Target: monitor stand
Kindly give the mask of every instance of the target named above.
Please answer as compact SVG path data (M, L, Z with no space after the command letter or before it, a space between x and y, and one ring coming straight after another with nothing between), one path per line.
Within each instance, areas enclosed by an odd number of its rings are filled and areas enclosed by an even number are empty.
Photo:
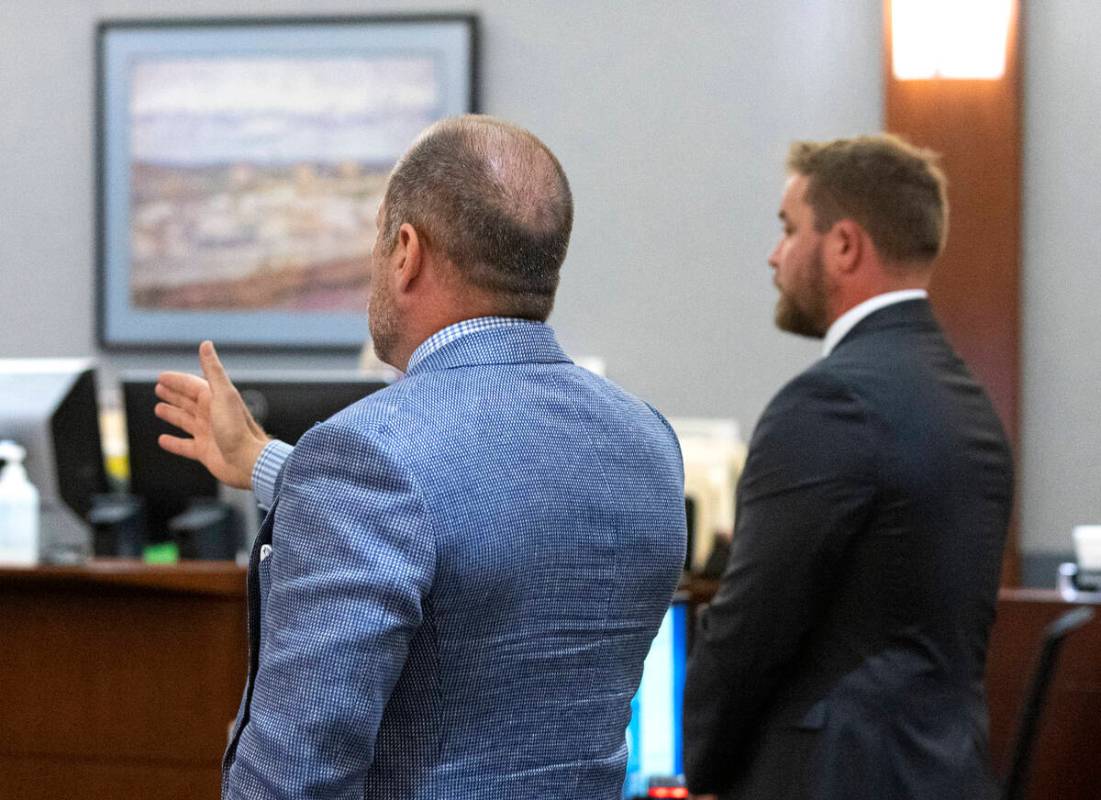
M39 553L41 562L47 564L75 564L85 562L91 555L91 527L81 519L63 502L52 503L43 499L40 516Z

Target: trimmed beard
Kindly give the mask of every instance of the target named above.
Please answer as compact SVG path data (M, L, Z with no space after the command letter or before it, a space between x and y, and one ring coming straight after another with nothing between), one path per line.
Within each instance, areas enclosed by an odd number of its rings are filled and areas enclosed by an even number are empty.
M829 326L824 266L820 246L816 251L807 271L803 282L788 291L781 289L776 305L774 319L778 329L798 335L819 339L824 338Z

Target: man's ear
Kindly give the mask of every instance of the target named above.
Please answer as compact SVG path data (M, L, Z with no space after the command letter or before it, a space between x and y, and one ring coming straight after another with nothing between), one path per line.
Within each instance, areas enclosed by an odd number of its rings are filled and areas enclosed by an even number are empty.
M863 255L863 250L867 245L865 232L859 224L850 219L841 219L833 225L827 234L825 246L828 257L828 262L840 273L852 273L859 264Z
M425 253L424 240L413 226L408 223L403 223L399 228L395 250L398 257L396 265L396 281L395 288L400 292L408 291L416 282L421 275L424 268Z

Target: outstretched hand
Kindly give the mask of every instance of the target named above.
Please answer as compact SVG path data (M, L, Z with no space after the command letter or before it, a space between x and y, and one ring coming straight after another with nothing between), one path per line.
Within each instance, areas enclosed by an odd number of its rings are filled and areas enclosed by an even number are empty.
M261 452L270 439L251 415L236 388L231 382L210 341L204 341L199 347L199 361L205 379L188 373L166 372L159 376L155 391L161 401L154 408L156 416L191 436L187 438L164 434L159 437L158 444L168 452L200 462L220 481L238 488L251 488L252 469Z

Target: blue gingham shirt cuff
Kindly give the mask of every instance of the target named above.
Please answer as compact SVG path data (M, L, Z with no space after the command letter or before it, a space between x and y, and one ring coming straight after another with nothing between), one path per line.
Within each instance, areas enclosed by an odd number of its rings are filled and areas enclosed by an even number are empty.
M293 446L279 440L273 439L264 447L253 468L252 475L252 485L254 496L258 504L264 509L270 509L274 501L277 477L284 463L293 451Z

